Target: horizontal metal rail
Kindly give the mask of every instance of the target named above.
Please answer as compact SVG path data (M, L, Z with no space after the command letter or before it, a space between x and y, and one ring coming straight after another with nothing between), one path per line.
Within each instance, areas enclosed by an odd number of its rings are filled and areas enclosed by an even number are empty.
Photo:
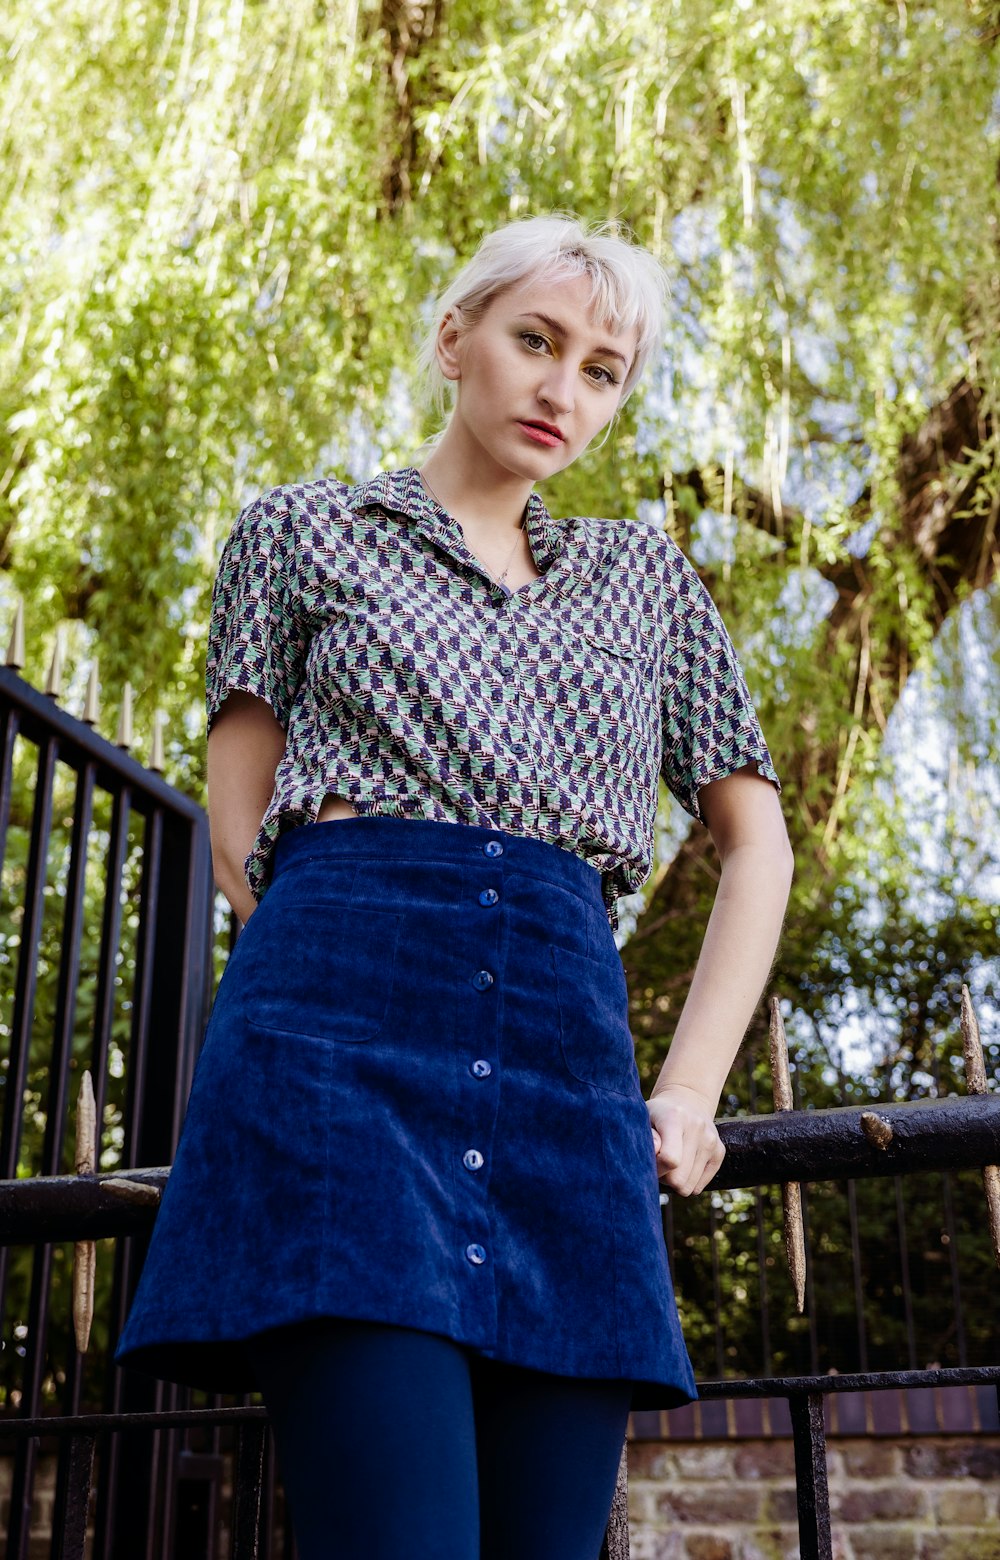
M34 688L10 669L0 665L0 702L5 709L15 712L16 731L35 744L54 741L58 747L60 760L78 769L92 762L96 786L114 793L124 784L130 787L130 806L144 814L160 807L177 816L199 823L204 819L204 808L134 758L123 748L111 743L94 729L61 708L52 697Z
M860 1109L851 1107L730 1119L717 1123L727 1155L710 1188L729 1189L791 1181L820 1181L895 1175L925 1171L975 1169L1000 1161L1000 1095L973 1095ZM55 1176L0 1181L0 1245L101 1239L147 1231L154 1222L157 1202L170 1174L166 1166L87 1176ZM875 1118L890 1134L884 1148L874 1142L862 1120Z
M905 1388L930 1389L973 1385L1000 1386L1000 1365L984 1367L944 1368L799 1377L711 1380L698 1382L697 1389L700 1401L761 1397L782 1398L894 1390ZM26 1418L0 1416L0 1438L18 1439L22 1437L111 1432L147 1428L163 1430L211 1425L218 1426L252 1420L267 1420L266 1410L262 1406L242 1405L230 1407L111 1413L97 1413L66 1416L55 1415Z
M0 1441L58 1437L70 1471L66 1521L61 1552L66 1560L84 1560L87 1530L86 1518L97 1438L118 1431L234 1426L236 1434L233 1492L233 1554L236 1560L254 1560L258 1555L267 1429L265 1408L246 1405L241 1407L0 1419ZM1000 1366L987 1367L704 1382L697 1387L701 1400L759 1397L787 1400L791 1422L795 1461L800 1560L832 1560L833 1549L828 1488L824 1396L834 1393L889 1390L904 1386L927 1389L975 1384L1000 1386ZM627 1526L623 1526L627 1497L623 1459L610 1524L601 1551L606 1560L628 1560Z
M978 1094L892 1104L778 1112L770 1116L742 1117L717 1122L727 1155L710 1188L728 1189L777 1183L823 1181L892 1176L925 1171L975 1169L1000 1162L1000 1095Z

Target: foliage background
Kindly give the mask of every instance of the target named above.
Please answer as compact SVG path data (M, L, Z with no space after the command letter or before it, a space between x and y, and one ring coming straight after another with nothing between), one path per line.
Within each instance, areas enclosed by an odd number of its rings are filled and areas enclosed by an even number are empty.
M23 595L29 624L27 677L42 681L59 627L67 649L67 702L79 706L89 660L98 655L110 736L125 679L136 688L140 743L148 743L154 708L169 713L168 776L196 796L203 792L202 672L209 590L221 541L239 507L264 486L330 472L352 479L410 459L431 426L413 398L413 351L433 293L492 225L550 208L623 219L669 266L674 296L664 353L602 456L581 461L544 492L554 512L639 516L669 528L700 566L739 645L779 769L799 869L774 986L781 995L804 1100L815 1105L947 1089L954 1079L959 985L973 986L995 1069L999 604L996 583L998 324L998 6L979 0L872 4L854 0L518 0L504 6L447 0L10 0L0 20L0 616ZM664 795L656 873L625 913L628 967L640 1068L651 1083L688 981L715 873L710 850ZM27 827L31 783L23 775L14 811L1 970L17 957L17 829ZM757 1022L726 1107L740 1110L764 1079ZM25 1111L25 1174L44 1126L41 1061ZM926 1205L932 1247L941 1216Z

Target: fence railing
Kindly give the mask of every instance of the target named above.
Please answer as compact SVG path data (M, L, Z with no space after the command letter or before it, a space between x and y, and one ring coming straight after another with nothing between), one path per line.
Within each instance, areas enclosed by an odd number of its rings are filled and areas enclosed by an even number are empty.
M0 1093L0 1312L2 1318L0 1446L14 1449L5 1552L11 1560L28 1560L35 1472L42 1448L56 1448L58 1469L49 1553L64 1560L204 1560L292 1554L262 1408L206 1396L113 1369L109 1353L125 1317L180 1127L211 994L214 932L207 820L198 806L10 671L0 670ZM970 1179L1000 1162L1000 1099L986 1092L987 1071L969 1007L969 1097L818 1111L786 1110L721 1122L728 1157L706 1197L681 1207L664 1198L664 1228L684 1308L685 1287L722 1292L722 1244L746 1237L756 1258L762 1314L760 1351L731 1359L718 1304L712 1327L693 1351L702 1381L703 1415L723 1400L785 1404L795 1442L802 1556L831 1555L823 1405L832 1395L965 1385L995 1392L1000 1376L992 1345L992 1313L982 1327L962 1300L958 1245L991 1262L987 1231L998 1222L996 1170L971 1204ZM944 1198L942 1258L950 1278L953 1364L917 1370L919 1327L901 1188L939 1176ZM893 1348L899 1369L867 1370L879 1351L868 1335L858 1191L870 1185L891 1187L900 1244L905 1345ZM793 1189L812 1182L812 1195L842 1181L854 1337L834 1345L819 1336L809 1248L809 1201ZM71 1247L83 1242L97 1259L93 1344L85 1354L77 1348L72 1315ZM96 1114L93 1170L79 1176L71 1140L71 1086L87 1070L93 1076ZM774 1266L773 1189L781 1185L788 1246L806 1309L793 1347L773 1341L794 1319L788 1279ZM624 1462L604 1551L610 1560L628 1556ZM708 1282L687 1260L693 1250L710 1259ZM778 1033L774 1054L779 1073L788 1051ZM724 1199L746 1197L735 1211Z
M738 1187L772 1178L776 1170L798 1182L824 1180L850 1166L854 1174L903 1175L910 1164L941 1170L988 1164L1000 1157L1000 1097L984 1096L888 1107L882 1115L893 1140L877 1145L860 1121L863 1113L849 1109L789 1117L779 1115L719 1124L728 1152L719 1183ZM230 1556L235 1560L268 1553L263 1521L265 1488L265 1427L259 1409L216 1409L48 1418L0 1423L0 1436L13 1435L20 1447L43 1435L59 1439L62 1525L57 1552L64 1560L83 1560L87 1511L97 1437L116 1446L121 1432L203 1426L236 1428ZM963 1385L1000 1388L1000 1365L954 1369L707 1381L698 1386L703 1400L783 1399L788 1404L794 1441L800 1549L803 1560L830 1560L833 1555L826 1469L825 1396L836 1394ZM151 1228L156 1211L143 1201L124 1206L110 1191L120 1176L0 1184L0 1241L48 1238L75 1241ZM628 1560L626 1471L624 1461L605 1549L607 1560ZM143 1185L163 1187L169 1172L160 1168L129 1177ZM184 1550L184 1560L212 1560L214 1548ZM895 1163L880 1157L890 1153L895 1142ZM180 1552L159 1547L157 1556Z
M69 1127L71 1082L87 1068L94 1082L99 1164L128 1166L169 1163L173 1157L210 998L213 894L207 821L203 810L117 746L6 668L0 670L0 1015L3 1060L0 1176L27 1191L31 1177L55 1177L75 1164ZM30 1248L0 1247L0 1314L4 1322L3 1382L6 1412L29 1420L57 1401L69 1415L97 1401L111 1412L154 1407L156 1387L108 1368L108 1344L123 1323L143 1256L143 1242L124 1242L99 1256L98 1348L89 1356L75 1348L67 1301L70 1286L66 1253L42 1236ZM150 1463L123 1442L101 1466L99 1525L108 1533L121 1519L121 1491L132 1508L151 1481ZM26 1560L38 1439L16 1433L5 1550L9 1560ZM145 1552L145 1533L140 1546L131 1539L116 1552L134 1557ZM114 1553L110 1538L97 1552Z

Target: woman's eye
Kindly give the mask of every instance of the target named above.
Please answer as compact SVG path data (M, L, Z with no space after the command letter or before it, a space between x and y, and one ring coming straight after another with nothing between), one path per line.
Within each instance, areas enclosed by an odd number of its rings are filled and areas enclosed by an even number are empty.
M592 369L588 369L588 376L593 378L596 383L601 383L614 386L618 384L618 380L611 371L602 365L592 365Z
M532 350L536 350L547 345L546 340L544 337L536 333L527 332L522 334L522 341Z

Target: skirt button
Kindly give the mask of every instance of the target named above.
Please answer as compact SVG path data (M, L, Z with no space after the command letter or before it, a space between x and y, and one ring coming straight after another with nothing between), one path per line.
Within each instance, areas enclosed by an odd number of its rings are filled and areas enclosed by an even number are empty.
M485 1059L477 1059L471 1065L470 1070L475 1077L480 1078L484 1078L490 1075L492 1071L492 1067L489 1061Z
M470 1243L465 1250L465 1254L470 1263L474 1265L480 1265L486 1261L486 1253L484 1248L478 1243Z
M484 1157L482 1153L475 1149L468 1149L463 1156L463 1163L467 1169L472 1171L480 1169L484 1163Z
M487 907L495 905L499 899L499 893L494 889L491 888L482 890L477 897L481 906Z
M497 857L503 854L504 846L500 840L491 840L484 844L483 849L484 854L489 857Z
M475 988L481 991L488 989L494 982L494 976L487 970L479 970L474 975L472 981Z

